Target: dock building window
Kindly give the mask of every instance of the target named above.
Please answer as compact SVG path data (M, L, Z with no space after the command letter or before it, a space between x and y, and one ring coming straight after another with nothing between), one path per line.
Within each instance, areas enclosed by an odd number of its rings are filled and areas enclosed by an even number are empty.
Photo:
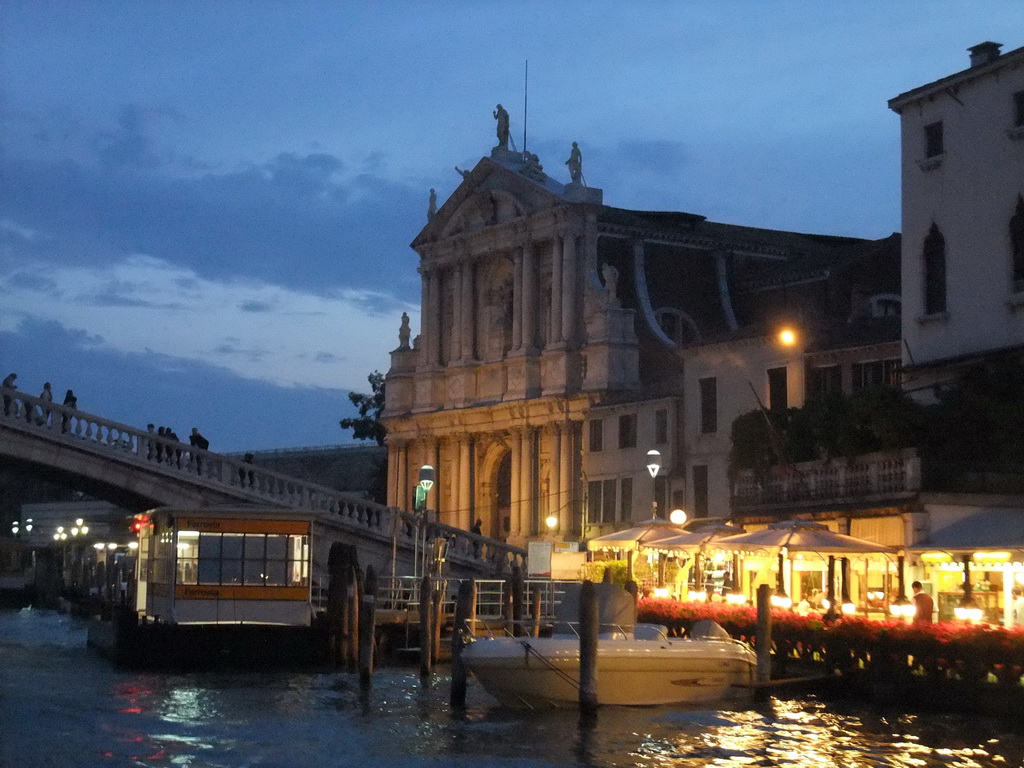
M632 521L632 495L633 477L623 477L620 481L620 502L618 519L621 521Z
M603 451L603 419L592 419L589 421L588 434L588 447L590 452L594 453Z
M1014 103L1014 126L1020 127L1024 127L1024 91L1018 91L1013 95Z
M900 383L901 360L897 359L887 359L858 363L854 363L851 368L852 378L851 388L855 392L871 387L883 385L897 387Z
M309 573L308 552L308 537L302 535L244 533L201 533L197 531L179 531L176 584L186 585L307 586Z
M695 517L700 518L708 517L709 511L709 490L708 465L694 465L692 469L694 501L693 512Z

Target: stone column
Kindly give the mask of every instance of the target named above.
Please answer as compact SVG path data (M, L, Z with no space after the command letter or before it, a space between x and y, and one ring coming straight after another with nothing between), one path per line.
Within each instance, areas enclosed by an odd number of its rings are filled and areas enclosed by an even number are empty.
M510 526L509 539L518 540L522 533L519 527L521 512L521 476L523 468L521 435L519 430L514 430L510 437L511 456L510 491Z
M521 248L516 248L513 258L513 272L512 331L512 351L521 350L523 344L522 329L522 319L525 308L522 301L522 295L523 277L522 273L524 260Z
M558 517L558 524L552 532L557 533L568 530L565 523L561 506L561 451L560 442L561 434L560 425L552 424L547 427L548 452L550 459L549 482L547 505L548 514Z
M474 522L471 518L471 486L470 482L471 472L471 440L469 436L464 435L459 438L459 454L458 521L457 526L467 531Z
M427 339L428 360L431 367L440 364L440 331L442 323L441 312L441 291L440 272L436 269L431 269L428 275L429 308L427 312L427 318L429 329Z
M451 270L453 313L452 336L450 344L449 363L458 362L462 357L462 323L463 313L462 274L464 267L464 263L460 262Z
M409 491L408 464L408 444L404 441L398 444L397 451L396 492L395 505L404 511L409 511L408 497Z
M393 507L398 505L397 479L398 475L398 447L395 443L389 442L388 447L387 470L387 497L386 504Z
M552 238L551 261L552 267L549 324L547 339L547 344L555 344L562 340L562 243L558 235Z
M462 326L461 341L461 356L464 361L468 361L474 359L474 336L473 325L476 314L474 307L473 282L473 275L474 267L472 262L467 258L462 261L461 274L461 301L462 311L461 322Z
M539 307L537 305L537 275L535 253L532 241L528 240L523 247L522 308L522 328L521 332L523 348L528 352L533 351L536 343L536 319Z
M574 335L577 319L576 301L577 293L576 260L576 233L571 229L566 229L563 235L562 246L562 269L561 284L562 294L561 339L568 344L574 340Z
M572 531L573 493L574 488L572 470L574 464L572 452L574 443L573 436L573 427L571 422L566 422L561 425L559 476L559 505L560 529L564 532Z
M526 428L520 434L521 455L520 510L519 530L524 538L530 536L533 532L531 514L535 498L535 492L533 488L533 468L534 464L533 437L533 432L532 428Z

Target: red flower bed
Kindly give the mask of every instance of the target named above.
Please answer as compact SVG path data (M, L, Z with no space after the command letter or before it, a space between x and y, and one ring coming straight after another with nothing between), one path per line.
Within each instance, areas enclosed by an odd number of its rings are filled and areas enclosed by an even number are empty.
M777 655L825 659L830 667L841 670L859 668L883 659L889 668L943 677L978 681L989 679L990 674L1002 682L1017 684L1024 672L1024 628L1006 629L949 622L921 625L908 625L901 621L873 621L858 617L842 617L826 625L818 615L802 616L791 611L772 610L774 647ZM638 606L638 621L666 625L674 635L683 635L697 620L708 619L716 621L733 637L752 642L756 633L756 608L712 603L681 602L665 599L641 599Z

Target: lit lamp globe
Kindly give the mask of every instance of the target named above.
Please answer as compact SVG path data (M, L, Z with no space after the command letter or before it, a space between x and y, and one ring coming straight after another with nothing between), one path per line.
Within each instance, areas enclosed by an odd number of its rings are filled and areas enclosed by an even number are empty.
M687 515L683 509L673 509L670 514L670 522L677 525L681 525L685 523L687 519Z
M791 346L795 344L796 340L796 334L791 328L784 328L779 332L778 337L780 343L785 346Z
M558 523L558 518L554 515L549 515L546 519L546 524L549 529L553 529L557 527Z
M655 450L651 450L647 452L647 464L646 466L652 478L656 478L661 466L661 455L659 451Z

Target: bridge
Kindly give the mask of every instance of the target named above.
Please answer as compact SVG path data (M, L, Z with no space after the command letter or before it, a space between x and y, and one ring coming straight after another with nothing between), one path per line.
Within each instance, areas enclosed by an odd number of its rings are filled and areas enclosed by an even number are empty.
M453 577L494 577L509 573L512 566L525 566L526 550L501 542L292 477L117 422L5 388L0 388L0 457L17 462L51 478L72 477L93 495L139 511L160 506L195 508L250 505L272 514L275 508L310 512L314 523L313 575L325 580L330 545L336 542L356 545L362 564L373 564L378 573L415 574L414 564L426 548L439 540L445 542L445 575Z

